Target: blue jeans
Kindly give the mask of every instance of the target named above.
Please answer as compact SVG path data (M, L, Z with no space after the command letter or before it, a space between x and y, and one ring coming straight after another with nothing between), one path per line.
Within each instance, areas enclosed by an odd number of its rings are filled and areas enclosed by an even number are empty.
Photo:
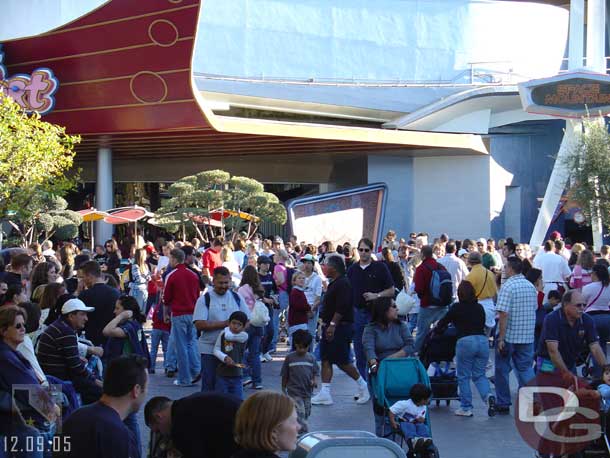
M607 356L607 343L610 339L610 313L605 313L603 314L594 314L590 315L594 322L599 338L599 342L603 352ZM593 373L592 375L596 378L601 378L602 374L602 370L593 357Z
M173 368L175 370L176 365L174 360L173 366L170 362L170 359L168 353L168 347L170 332L158 329L152 329L151 336L151 347L150 352L151 364L151 368L155 370L158 350L159 344L161 343L164 358L163 363L163 367L168 370Z
M520 388L524 386L535 376L533 368L533 343L523 344L517 344L505 342L505 352L500 353L496 345L495 360L495 383L497 398L497 405L500 407L507 407L511 405L511 398L509 386L509 376L513 365Z
M260 359L261 351L261 342L263 337L264 329L263 327L250 326L247 328L248 338L245 358L248 368L244 375L251 377L254 385L261 384L262 380L261 373L261 363Z
M431 437L430 431L426 423L412 423L405 421L400 422L400 427L405 439L410 439L416 437Z
M137 419L137 411L127 416L123 421L124 425L131 431L134 437L137 449L141 455L142 445L141 440L140 431Z
M243 393L242 378L238 376L228 377L220 376L216 376L216 392L225 394L229 394L235 396L241 400L243 400Z
M201 354L201 367L202 369L201 373L202 377L201 382L201 392L210 392L215 391L217 381L216 372L217 366L221 363L215 355L209 354Z
M174 337L176 354L178 366L178 383L183 384L190 384L199 374L201 370L200 361L198 355L196 340L196 331L192 321L193 314L172 316L171 320L172 324L171 333Z
M264 328L264 334L262 340L261 347L261 353L264 354L269 352L272 348L272 344L274 332L273 309L270 309L270 316L271 318L268 323Z
M280 329L280 322L279 317L280 313L288 308L289 302L289 296L287 291L279 291L279 309L274 308L271 320L273 323L273 332L274 332L269 351L276 351L277 342L279 337Z
M130 296L135 298L143 315L146 315L146 310L148 295L147 285L133 285L130 289Z
M367 362L364 350L362 338L365 326L371 322L371 314L365 309L354 308L354 328L353 345L356 362L356 366L362 378L366 380L367 378Z
M312 337L312 343L310 347L310 351L314 351L313 350L316 340L317 334L318 322L320 309L318 306L318 309L314 312L314 316L313 317L308 319L308 330Z
M487 339L484 335L471 335L458 339L456 347L457 375L461 408L464 410L470 410L473 408L472 401L472 393L470 383L471 379L484 402L486 402L490 393L490 387L489 382L485 375L485 371L489 355L489 347Z
M413 334L413 332L417 326L418 319L418 315L419 314L415 313L413 314L409 314L407 317L407 325L410 333Z
M448 310L448 307L429 306L420 308L417 320L417 331L416 338L414 343L415 351L420 353L425 337L428 335L431 325L445 316Z

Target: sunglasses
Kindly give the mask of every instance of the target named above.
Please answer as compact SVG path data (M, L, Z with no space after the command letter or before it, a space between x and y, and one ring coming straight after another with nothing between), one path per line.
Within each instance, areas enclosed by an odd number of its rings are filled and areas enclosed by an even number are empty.
M18 323L14 325L14 328L18 330L23 329L21 328L25 329L25 324L21 323Z
M370 252L371 250L367 248L358 248L358 251L361 252Z

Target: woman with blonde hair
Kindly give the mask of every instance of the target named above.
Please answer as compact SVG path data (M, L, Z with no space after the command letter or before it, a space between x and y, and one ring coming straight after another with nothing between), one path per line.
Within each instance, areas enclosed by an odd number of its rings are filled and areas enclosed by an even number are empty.
M240 269L238 264L234 257L233 251L229 245L230 244L225 244L221 250L220 257L222 262L222 266L226 267L230 271L232 278L233 286L237 286L241 280Z
M261 391L256 393L243 402L237 413L234 430L236 443L243 449L234 454L232 458L277 458L281 452L290 452L295 450L300 426L297 420L297 414L294 403L290 397L280 393L269 391Z
M147 257L146 250L142 248L138 248L135 252L133 264L131 266L131 281L129 295L135 298L142 313L144 316L146 313L146 305L148 297L148 283L151 279L150 270L146 261Z

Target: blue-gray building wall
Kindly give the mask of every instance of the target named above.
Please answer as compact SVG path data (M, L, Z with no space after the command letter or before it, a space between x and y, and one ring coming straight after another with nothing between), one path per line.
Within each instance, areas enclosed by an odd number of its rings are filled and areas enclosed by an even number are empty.
M490 136L490 152L494 160L508 172L514 176L511 185L521 187L521 220L519 241L528 242L534 227L538 214L540 203L537 199L543 197L563 135L565 120L552 120L550 121L528 122L497 129ZM491 221L491 233L493 238L502 238L506 236L506 213L504 208L500 215Z

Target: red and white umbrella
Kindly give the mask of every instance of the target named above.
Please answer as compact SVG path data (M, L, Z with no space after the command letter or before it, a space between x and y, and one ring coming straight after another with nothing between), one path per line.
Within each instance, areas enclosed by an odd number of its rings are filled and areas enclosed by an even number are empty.
M108 215L104 217L104 222L115 225L134 223L134 230L136 245L138 244L137 222L146 217L151 217L155 215L142 207L138 206L125 207L115 208L107 211Z

